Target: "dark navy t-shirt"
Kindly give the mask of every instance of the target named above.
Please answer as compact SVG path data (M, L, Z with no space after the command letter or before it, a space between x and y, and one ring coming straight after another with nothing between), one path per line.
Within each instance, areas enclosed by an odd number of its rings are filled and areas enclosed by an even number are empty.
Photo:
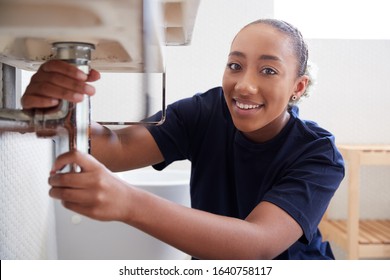
M201 94L175 102L167 108L166 120L162 125L148 128L162 152L165 161L154 166L159 171L174 161L188 159L192 164L190 185L191 207L217 214L244 219L262 201L268 201L283 209L297 221L303 230L303 236L287 250L277 257L277 259L332 259L333 255L327 242L323 242L317 227L333 195L344 176L344 161L335 146L333 135L312 122L300 120L297 115L297 106L290 109L291 119L278 135L265 143L255 143L249 140L234 126L224 98L222 88L218 87ZM151 118L161 119L161 112Z

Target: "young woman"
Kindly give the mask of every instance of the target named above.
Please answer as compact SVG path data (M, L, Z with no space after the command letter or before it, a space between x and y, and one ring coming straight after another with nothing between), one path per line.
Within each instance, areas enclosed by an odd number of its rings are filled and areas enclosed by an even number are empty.
M118 220L135 227L199 259L333 259L329 243L322 241L318 225L332 197L344 175L343 159L335 146L333 135L312 122L299 119L295 103L304 95L310 80L306 74L308 51L300 32L288 23L272 19L265 19L248 24L234 37L228 57L222 86L169 105L164 125L154 127L132 126L116 131L94 124L92 139L92 156L76 152L64 153L55 161L49 180L51 197L62 200L64 207L98 220ZM72 66L55 60L43 64L31 80L21 103L26 109L56 106L61 98L77 103L83 98L83 94L94 95L94 88L86 83L99 79L99 73L92 70L88 77ZM173 162L182 159L191 160L191 208L187 208L138 189L112 175L110 171L121 171L152 165L159 170ZM59 174L58 170L69 163L75 163L83 169L80 173ZM161 112L151 117L159 120Z

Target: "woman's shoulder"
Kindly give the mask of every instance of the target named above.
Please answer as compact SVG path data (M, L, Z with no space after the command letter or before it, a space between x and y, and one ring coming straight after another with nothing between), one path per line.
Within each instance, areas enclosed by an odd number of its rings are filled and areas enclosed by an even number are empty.
M299 116L299 111L298 107L294 106L290 109L291 114L295 120L296 128L295 132L300 133L304 136L313 140L320 138L327 138L334 139L334 136L332 132L321 126L316 122L311 120L301 119Z
M289 139L295 139L294 146L299 147L306 153L309 151L310 154L316 151L324 155L327 154L336 161L340 161L342 158L340 153L336 145L335 136L332 132L321 126L317 123L315 121L302 119L298 117L297 110L295 109L291 112L295 119L295 123L294 128L291 133Z

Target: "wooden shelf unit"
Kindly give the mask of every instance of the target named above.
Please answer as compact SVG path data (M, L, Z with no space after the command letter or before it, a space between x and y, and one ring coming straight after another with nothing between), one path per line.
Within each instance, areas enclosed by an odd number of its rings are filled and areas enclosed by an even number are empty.
M348 259L375 258L390 258L390 220L361 220L359 203L360 195L360 170L362 165L372 165L377 166L390 165L390 145L337 145L342 154L348 169L348 211L346 220L333 220L328 218L327 214L325 214L320 224L320 229L323 235L324 239L335 242L337 245L346 250Z

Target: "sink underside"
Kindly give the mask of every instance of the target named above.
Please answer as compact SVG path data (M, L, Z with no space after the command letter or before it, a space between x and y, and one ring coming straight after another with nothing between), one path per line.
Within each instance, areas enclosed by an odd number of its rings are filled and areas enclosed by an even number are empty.
M52 58L52 43L62 41L83 42L95 44L96 49L92 55L91 67L104 72L144 72L144 55L145 49L150 58L151 66L148 71L157 72L163 72L163 59L160 45L185 45L190 43L198 6L200 0L152 0L148 1L136 0L66 0L0 0L0 61L18 68L28 70L36 70L42 62ZM144 16L149 27L149 41L147 45L143 44ZM147 9L148 13L142 14L144 4Z

